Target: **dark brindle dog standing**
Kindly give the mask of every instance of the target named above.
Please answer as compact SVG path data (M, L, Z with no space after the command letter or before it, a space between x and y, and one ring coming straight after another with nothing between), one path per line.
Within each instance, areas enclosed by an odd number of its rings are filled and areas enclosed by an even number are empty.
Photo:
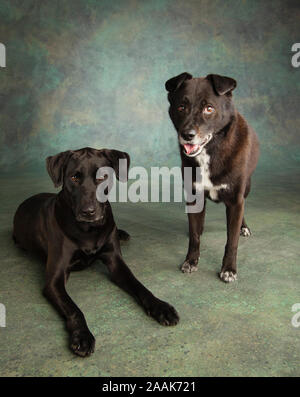
M251 176L256 167L259 153L259 145L257 137L253 130L235 108L232 99L232 92L236 86L236 81L232 78L211 74L203 78L193 78L189 73L183 73L165 82L165 87L169 93L168 98L170 103L169 114L178 134L179 145L182 162L182 167L201 167L202 184L206 197L216 202L224 202L226 207L227 225L227 240L220 277L224 282L231 282L237 279L237 271L236 260L239 235L250 236L250 230L246 224L244 217L244 202L250 190ZM205 202L202 212L188 214L189 222L189 247L185 262L181 268L183 272L189 273L196 270L200 253L200 236L203 231L205 212Z
M80 150L63 152L47 158L47 169L56 187L63 186L59 194L42 193L29 198L20 205L15 215L13 236L16 243L26 250L38 253L46 262L46 284L44 290L44 294L66 320L66 325L70 335L70 348L77 354L81 356L88 356L94 351L95 339L89 330L83 314L67 293L65 286L71 270L81 270L99 258L106 264L114 282L138 300L147 313L164 325L176 325L179 319L175 309L167 303L158 299L137 280L127 266L122 258L119 242L119 238L128 239L129 235L125 232L117 229L109 202L99 202L96 198L96 190L100 183L105 179L105 175L96 175L98 169L102 167L113 167L119 180L119 158L127 159L129 167L129 157L127 153L107 149L99 150L86 148Z

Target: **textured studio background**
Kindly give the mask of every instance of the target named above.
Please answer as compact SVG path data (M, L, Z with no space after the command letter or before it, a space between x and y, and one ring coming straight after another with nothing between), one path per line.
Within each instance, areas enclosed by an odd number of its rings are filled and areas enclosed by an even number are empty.
M258 132L262 146L259 172L266 174L275 169L285 171L299 164L300 133L299 128L299 84L300 70L291 66L291 45L299 40L299 24L300 12L299 1L276 1L147 0L25 0L0 0L0 41L7 46L7 68L0 68L0 119L1 171L13 171L44 170L44 158L63 150L80 148L86 146L116 148L130 152L133 165L158 166L180 164L176 135L167 113L168 106L164 84L167 79L186 70L196 76L214 73L229 75L239 81L234 97L237 107Z
M292 327L293 305L299 301L300 150L299 68L291 67L292 45L300 42L300 1L254 0L0 0L0 40L7 48L7 68L0 68L0 232L0 302L6 306L6 328L0 328L0 376L161 376L300 376L299 328ZM229 285L218 280L226 238L225 206L209 202L198 273L184 276L179 270L188 248L188 225L183 203L112 203L117 226L130 232L132 241L122 246L124 258L137 278L159 298L175 306L182 319L176 327L162 327L145 314L132 298L111 283L104 267L99 263L83 272L73 272L67 290L85 315L89 326L97 340L95 354L87 359L76 358L69 350L64 324L41 293L45 278L42 263L16 247L11 237L13 215L20 202L37 193L55 190L45 168L45 157L62 151L86 146L116 148L130 152L133 166L180 166L176 133L169 119L165 80L186 70L197 76L215 73L230 75L239 82L234 95L237 107L257 131L261 142L261 157L246 206L246 218L252 232L252 238L240 238L238 256L239 280Z

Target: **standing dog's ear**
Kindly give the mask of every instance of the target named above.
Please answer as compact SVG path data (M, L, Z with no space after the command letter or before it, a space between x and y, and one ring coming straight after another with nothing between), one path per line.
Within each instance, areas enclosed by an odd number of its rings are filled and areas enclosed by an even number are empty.
M48 173L51 178L53 182L55 187L60 187L63 183L64 169L68 159L73 152L69 150L64 152L59 153L56 155L47 157L46 160L46 165Z
M236 88L237 84L236 80L233 79L229 77L217 75L215 74L210 74L205 77L211 82L211 83L217 95L221 95L228 94Z
M192 79L192 75L186 72L183 73L170 79L165 83L165 87L168 92L174 92L182 85L184 81L191 79Z
M99 151L106 156L105 157L110 161L112 167L115 171L117 179L121 181L122 182L126 182L128 179L128 172L130 164L130 157L128 153L116 150L106 149ZM119 160L124 160L124 162L119 163ZM120 170L120 166L122 167ZM124 164L124 169L123 167Z

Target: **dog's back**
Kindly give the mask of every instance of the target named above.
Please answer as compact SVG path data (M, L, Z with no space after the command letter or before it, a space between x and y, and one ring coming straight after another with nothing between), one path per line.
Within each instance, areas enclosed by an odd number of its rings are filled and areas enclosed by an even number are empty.
M47 221L51 207L54 207L54 202L57 195L52 193L40 193L29 198L20 204L15 214L13 224L13 239L23 249L33 252L42 253L40 252L46 253L47 251L46 237L43 232L48 228L42 227Z

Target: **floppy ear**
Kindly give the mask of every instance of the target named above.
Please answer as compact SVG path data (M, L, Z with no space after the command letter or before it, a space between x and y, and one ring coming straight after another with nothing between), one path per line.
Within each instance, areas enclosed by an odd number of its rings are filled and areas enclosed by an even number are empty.
M217 95L222 95L226 94L230 92L236 88L237 84L236 80L233 79L229 77L217 75L215 74L210 74L205 77L211 82L211 83Z
M126 182L128 179L128 172L130 164L130 157L128 153L116 150L106 149L104 149L100 152L104 154L111 164L112 167L115 171L117 179L121 181L122 182ZM119 160L123 160L125 161L120 163L122 168L122 163L127 167L124 169L120 169L120 167Z
M191 79L192 79L192 75L186 72L183 73L170 79L165 83L165 87L168 92L174 92L182 85L184 81Z
M59 187L63 182L63 176L65 166L72 152L73 151L67 150L69 151L62 152L57 154L53 156L50 156L46 158L46 165L48 173L51 178L53 182L55 187Z

